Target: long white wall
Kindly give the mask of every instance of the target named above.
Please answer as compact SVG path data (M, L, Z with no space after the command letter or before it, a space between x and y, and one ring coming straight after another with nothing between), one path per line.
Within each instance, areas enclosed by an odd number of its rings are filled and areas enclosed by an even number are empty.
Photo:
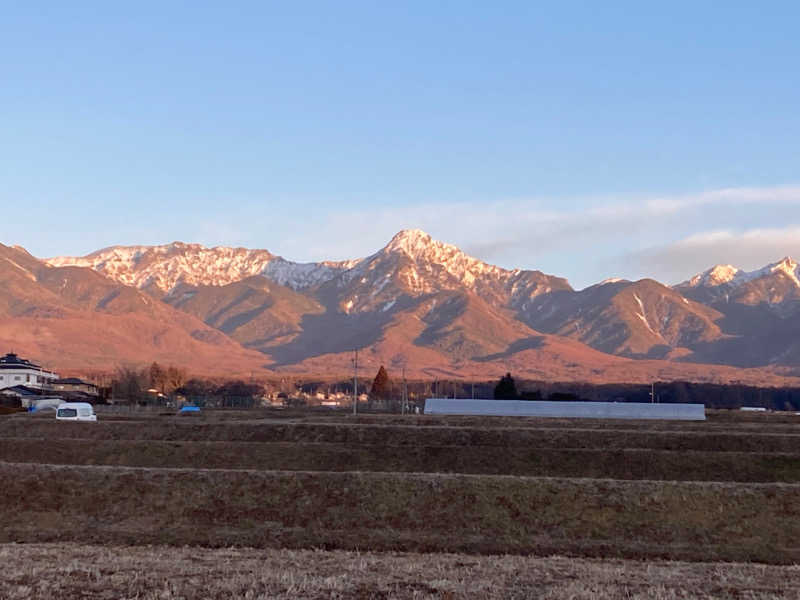
M704 404L669 404L610 402L566 402L466 399L429 398L425 402L425 414L503 416L562 417L616 419L706 420Z

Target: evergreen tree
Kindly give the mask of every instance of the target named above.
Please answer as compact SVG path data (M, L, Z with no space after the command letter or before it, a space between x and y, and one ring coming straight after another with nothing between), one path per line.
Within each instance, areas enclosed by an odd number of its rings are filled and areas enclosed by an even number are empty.
M501 378L495 387L494 392L494 398L504 400L513 399L517 399L518 395L515 383L510 373L508 373Z
M391 390L389 377L387 372L383 365L381 365L373 381L370 393L371 399L378 400L384 400L389 399Z

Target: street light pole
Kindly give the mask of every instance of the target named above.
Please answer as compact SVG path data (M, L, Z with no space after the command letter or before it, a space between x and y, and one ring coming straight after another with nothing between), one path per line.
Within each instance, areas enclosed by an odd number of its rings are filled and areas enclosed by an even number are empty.
M353 362L354 366L354 376L353 399L353 414L356 415L357 413L358 393L357 391L358 381L358 374L357 376L358 368L358 351L359 350L355 349Z

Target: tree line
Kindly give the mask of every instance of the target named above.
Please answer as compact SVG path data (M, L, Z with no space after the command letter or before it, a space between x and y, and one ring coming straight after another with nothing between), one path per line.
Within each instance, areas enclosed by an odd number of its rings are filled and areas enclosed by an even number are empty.
M407 393L410 406L422 406L425 398L436 397L481 398L568 401L650 402L651 384L599 384L572 382L516 381L509 372L497 380L472 382L463 380L405 381L393 379L385 367L381 366L373 379L359 382L358 393L368 392L369 407L379 410L400 411L403 394ZM135 402L158 403L161 394L165 397L181 396L190 402L212 406L252 406L265 392L263 385L239 381L221 381L188 377L185 370L171 365L167 366L154 362L149 367L139 368L125 366L117 368L112 379L113 398ZM743 406L755 406L773 410L800 411L800 387L757 387L737 383L721 384L674 381L654 383L655 401L663 403L701 403L710 408L738 409ZM337 382L323 381L288 384L293 390L310 394L333 389L352 395L352 379ZM299 400L292 404L293 391L281 394L289 404L301 406L303 402Z
M170 365L165 367L154 361L150 366L144 367L121 366L116 369L112 381L113 399L144 404L166 404L180 397L188 402L203 406L234 406L251 407L264 392L263 386L237 380L218 382L200 378L188 378L186 370Z
M142 401L151 399L151 396L160 394L169 395L185 383L187 375L185 370L172 365L165 367L154 361L150 366L138 368L128 365L118 366L112 378L112 393L114 398L132 401Z
M517 391L517 385L509 372L496 383L494 390L494 399L509 399L567 401L650 402L652 392L657 403L703 403L707 408L728 409L737 409L743 406L761 407L769 410L790 411L800 411L800 387L760 387L734 383L725 384L688 382L684 381L658 382L652 384L602 384L559 382L523 382L519 385L522 391Z

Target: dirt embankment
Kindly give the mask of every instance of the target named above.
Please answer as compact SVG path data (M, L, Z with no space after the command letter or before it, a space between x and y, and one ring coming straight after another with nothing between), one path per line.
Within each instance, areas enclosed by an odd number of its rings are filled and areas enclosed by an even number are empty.
M346 471L454 473L502 475L601 478L628 480L765 482L800 482L800 454L690 451L660 451L636 449L575 449L480 446L420 446L352 445L323 443L255 442L218 442L0 438L0 461L68 465L99 465L141 467L315 471Z
M643 429L632 423L620 428L565 427L489 428L474 426L449 427L441 426L420 427L395 425L380 426L351 424L344 422L322 423L303 423L189 422L177 419L162 420L146 419L139 421L103 421L92 424L56 422L52 420L17 418L0 422L0 438L88 439L97 440L131 440L317 443L408 447L439 446L473 447L478 446L572 449L644 449L666 451L744 452L800 453L800 430L769 432L736 429Z
M0 542L65 541L113 545L148 544L425 551L430 552L501 553L704 560L742 560L781 563L800 562L800 434L787 419L713 419L708 423L492 420L484 426L473 418L429 418L316 416L249 420L209 411L199 420L153 415L109 418L90 424L56 422L51 418L11 415L0 420L0 502L16 509L0 513Z
M19 509L0 513L0 542L72 541L114 544L197 544L207 546L304 547L441 552L540 554L562 553L587 556L757 561L771 563L800 562L800 486L783 484L732 484L533 478L486 476L380 473L329 473L139 469L112 467L59 467L2 463L0 467L0 502Z

